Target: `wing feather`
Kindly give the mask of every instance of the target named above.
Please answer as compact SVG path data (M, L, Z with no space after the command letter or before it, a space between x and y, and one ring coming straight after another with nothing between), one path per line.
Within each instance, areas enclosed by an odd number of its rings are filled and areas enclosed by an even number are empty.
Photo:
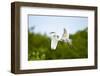
M69 39L69 35L68 31L64 28L64 31L62 35L62 39L61 37L62 40Z
M51 49L54 49L55 50L57 46L58 42L58 39L55 37L54 36L51 40Z

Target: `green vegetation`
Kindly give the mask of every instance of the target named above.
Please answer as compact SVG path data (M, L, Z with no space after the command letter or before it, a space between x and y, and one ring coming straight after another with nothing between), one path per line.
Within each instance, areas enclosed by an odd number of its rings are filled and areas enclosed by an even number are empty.
M61 59L72 59L83 58L87 58L88 56L88 40L87 42L88 38L88 34L87 36L88 32L86 31L88 30L86 27L86 29L79 31L72 35L70 35L70 37L72 40L72 45L70 46L69 44L59 41L58 45L56 49L57 50L51 50L50 46L50 42L51 42L49 37L45 35L42 35L38 33L37 34L35 33L31 33L29 30L28 35L28 60L46 60Z

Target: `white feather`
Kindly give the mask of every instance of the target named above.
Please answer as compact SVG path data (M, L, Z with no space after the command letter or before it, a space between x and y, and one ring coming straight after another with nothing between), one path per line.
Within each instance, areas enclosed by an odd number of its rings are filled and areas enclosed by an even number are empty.
M69 38L69 34L68 29L67 31L64 27L64 31L62 36L61 41L63 41L67 43L72 44L72 40L70 39Z
M69 35L68 31L64 28L64 31L61 39L64 40L69 39Z
M57 35L54 33L52 33L51 40L51 49L55 50L57 46L59 40L58 35Z
M56 39L52 39L51 42L51 49L54 49L55 50L57 46L58 42L58 40Z

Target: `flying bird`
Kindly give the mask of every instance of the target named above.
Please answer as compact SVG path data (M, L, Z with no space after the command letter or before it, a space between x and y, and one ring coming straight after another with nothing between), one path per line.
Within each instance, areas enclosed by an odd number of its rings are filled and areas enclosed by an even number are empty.
M62 41L66 43L69 43L71 45L72 44L72 40L70 38L69 40L69 35L68 31L64 28L64 31L62 35L61 40L59 36L60 35L58 35L54 32L49 33L51 34L51 49L54 50L56 49L58 42L58 41Z

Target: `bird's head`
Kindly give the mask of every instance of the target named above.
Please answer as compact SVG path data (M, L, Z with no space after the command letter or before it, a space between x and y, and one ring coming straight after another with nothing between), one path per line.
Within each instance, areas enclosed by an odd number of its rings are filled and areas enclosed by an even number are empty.
M54 32L50 32L50 36L51 34L52 36L57 34Z
M50 35L53 37L58 39L59 38L59 34L58 36L55 32L50 32Z

